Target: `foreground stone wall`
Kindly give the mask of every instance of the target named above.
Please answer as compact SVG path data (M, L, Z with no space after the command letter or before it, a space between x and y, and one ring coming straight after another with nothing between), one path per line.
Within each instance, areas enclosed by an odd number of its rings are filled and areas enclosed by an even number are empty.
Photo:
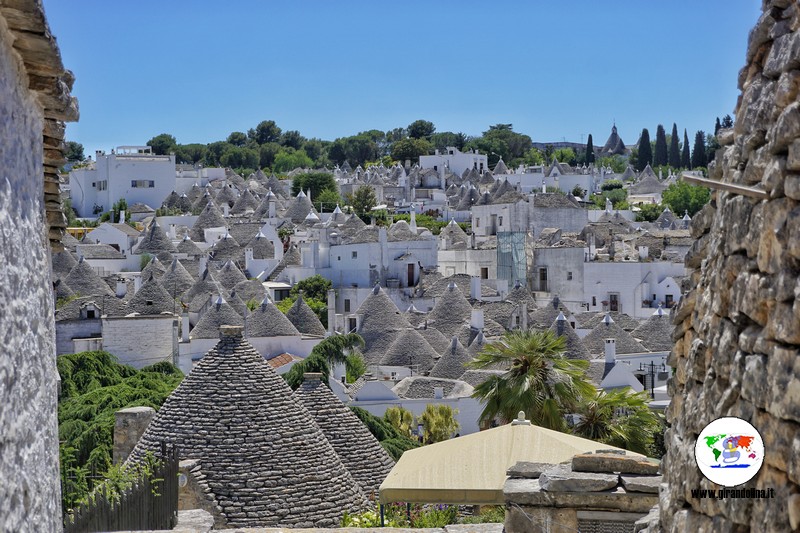
M673 314L676 343L669 363L676 371L668 386L673 400L666 413L669 424L660 509L661 529L671 531L754 530L789 531L800 526L800 337L800 201L800 3L790 0L765 0L762 15L750 35L745 66L739 77L740 96L734 129L720 133L721 147L708 173L716 180L764 189L770 197L766 200L721 191L713 193L711 202L692 221L692 235L697 241L685 260L692 273L686 281L687 292ZM760 431L765 443L765 462L758 475L744 486L762 489L775 488L776 498L757 500L734 499L722 500L692 498L691 489L718 488L703 477L694 460L694 447L699 433L712 419L732 415L749 421Z
M4 18L0 15L0 118L0 202L0 264L4 265L0 270L0 529L7 531L60 531L60 498L56 406L57 402L53 302L50 287L48 246L43 216L42 111L27 88L27 74L12 47L10 34Z

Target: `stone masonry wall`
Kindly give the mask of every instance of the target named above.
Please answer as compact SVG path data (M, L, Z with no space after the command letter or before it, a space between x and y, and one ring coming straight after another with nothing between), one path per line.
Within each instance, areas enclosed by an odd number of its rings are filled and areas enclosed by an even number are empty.
M763 13L749 37L746 64L739 76L740 95L734 128L720 133L721 146L709 171L711 179L764 189L769 197L766 201L718 190L710 203L692 221L692 236L697 240L685 260L692 273L683 289L688 290L673 313L675 346L669 364L677 370L668 385L672 400L666 414L669 424L660 507L661 529L667 531L789 531L800 526L800 281L800 100L800 4L795 0L764 0ZM717 488L702 476L694 460L694 447L699 433L712 419L732 415L749 421L760 431L765 443L765 461L759 473L744 487L775 488L775 499L694 499L690 489Z
M44 119L42 110L28 89L27 74L12 46L11 35L4 18L0 16L0 152L0 262L3 266L0 270L0 531L60 531L61 524L56 405L57 401L54 322L47 236L44 217L43 138Z

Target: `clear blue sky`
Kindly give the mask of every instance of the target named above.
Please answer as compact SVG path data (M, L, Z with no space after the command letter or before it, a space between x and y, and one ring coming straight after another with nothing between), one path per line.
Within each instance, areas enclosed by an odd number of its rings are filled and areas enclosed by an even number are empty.
M581 142L591 132L596 146L604 144L614 119L626 144L634 143L645 126L653 138L659 122L669 131L674 121L681 131L712 130L715 118L732 112L738 95L737 74L744 63L747 35L760 14L760 0L651 0L495 1L283 1L154 1L44 0L46 15L59 43L65 65L77 75L73 92L80 102L81 122L68 125L67 138L83 143L87 154L125 144L141 144L162 131L175 135L179 143L210 142L223 139L232 131L245 131L265 119L274 119L281 128L328 140L370 129L390 130L421 118L433 121L438 130L478 135L494 123L509 123L538 142L563 140Z

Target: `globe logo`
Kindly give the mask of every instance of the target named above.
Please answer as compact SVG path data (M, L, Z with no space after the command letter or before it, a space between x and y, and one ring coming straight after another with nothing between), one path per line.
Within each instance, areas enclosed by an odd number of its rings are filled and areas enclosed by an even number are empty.
M752 479L760 470L764 456L764 445L760 434L751 424L744 420L734 417L726 417L715 420L706 426L700 434L695 447L695 459L703 475L714 483L728 487L740 485Z

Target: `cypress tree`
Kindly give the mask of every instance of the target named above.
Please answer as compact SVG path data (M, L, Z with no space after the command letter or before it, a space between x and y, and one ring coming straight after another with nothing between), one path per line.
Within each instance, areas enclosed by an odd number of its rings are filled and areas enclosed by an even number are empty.
M696 133L691 160L692 168L705 167L707 163L706 156L705 133L701 130Z
M684 131L684 136L682 152L681 161L681 167L685 169L691 169L691 165L689 145L688 137L686 129Z
M721 125L719 117L717 117L716 120L714 132L714 136L718 136L717 135L722 126Z
M681 166L681 157L679 145L677 126L673 122L668 158L668 162L669 166L673 168L677 168Z
M649 132L646 128L644 128L640 137L638 148L637 170L641 171L649 164L651 164L653 160Z
M593 141L592 136L593 135L589 134L586 149L586 162L590 164L595 162L595 158L593 146Z
M654 166L660 166L667 165L668 161L668 156L665 129L660 123L657 128L657 132L655 146L655 151L653 157Z

